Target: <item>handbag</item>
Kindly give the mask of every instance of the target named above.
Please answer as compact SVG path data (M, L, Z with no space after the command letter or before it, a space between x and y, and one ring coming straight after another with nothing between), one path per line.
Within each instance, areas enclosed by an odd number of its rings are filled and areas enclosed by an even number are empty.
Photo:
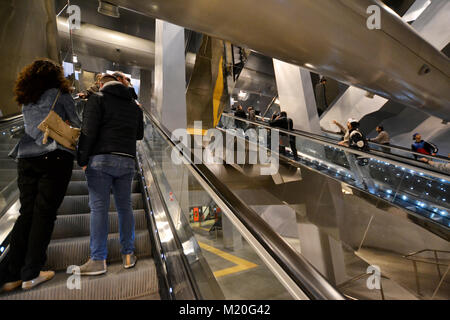
M61 119L61 118L54 110L56 104L60 96L61 92L59 90L56 98L47 117L42 121L38 128L40 130L44 133L43 143L44 145L48 143L48 136L66 148L72 150L76 150L77 143L79 138L81 134L81 130L77 128L72 127Z

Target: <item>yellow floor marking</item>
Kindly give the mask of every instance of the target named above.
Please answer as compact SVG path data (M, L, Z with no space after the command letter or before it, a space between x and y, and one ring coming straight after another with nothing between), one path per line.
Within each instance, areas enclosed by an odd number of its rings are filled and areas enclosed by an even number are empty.
M210 228L204 228L204 226L211 226L217 221L213 220L207 220L209 221L204 221L200 223L201 222L196 222L192 223L192 226L195 228L199 229L210 232Z
M258 267L258 265L243 259L230 254L213 247L201 242L199 242L200 247L205 250L210 252L226 260L236 264L236 266L228 268L214 272L214 276L217 278L227 275L247 270Z

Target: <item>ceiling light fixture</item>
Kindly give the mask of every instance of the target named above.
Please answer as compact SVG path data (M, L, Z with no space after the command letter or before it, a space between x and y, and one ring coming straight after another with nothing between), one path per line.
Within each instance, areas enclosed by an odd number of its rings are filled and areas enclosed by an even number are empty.
M120 18L120 16L119 7L117 6L104 1L99 0L99 2L98 13L111 17L116 18Z
M249 93L247 92L245 92L241 90L238 95L239 99L243 101L247 101L249 97Z

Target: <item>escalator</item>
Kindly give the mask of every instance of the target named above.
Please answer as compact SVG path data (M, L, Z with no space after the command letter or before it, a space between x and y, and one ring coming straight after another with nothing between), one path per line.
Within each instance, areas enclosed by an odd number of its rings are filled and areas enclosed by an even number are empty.
M254 213L220 186L199 173L198 168L191 163L175 168L167 156L175 146L163 129L147 115L144 141L138 143L136 174L133 184L132 205L136 223L136 254L139 258L135 268L126 271L122 266L119 244L118 217L112 196L109 216L108 257L108 273L102 276L78 278L71 274L72 267L83 264L89 258L90 211L88 203L89 198L84 172L75 164L72 177L64 201L59 209L52 238L47 253L46 269L56 271L55 278L29 291L17 290L7 294L0 294L0 300L103 300L216 299L254 299L259 297L263 299L343 299L342 295L317 272L313 266L289 247L261 220L252 221L247 217ZM17 189L16 164L6 156L23 133L23 121L20 117L13 122L7 121L4 125L1 139L2 153L2 179L7 187L3 189L1 195L5 198L0 209L0 264L8 261L8 237L19 213L20 203ZM198 225L192 223L187 202L185 186L190 190L203 193L196 204L215 208L224 223L224 233L231 230L233 239L239 238L240 245L227 243L230 238L222 233L221 227L217 233L198 233ZM238 290L230 287L230 278L238 282ZM177 185L179 177L186 178L181 187ZM265 290L261 290L261 285L269 285Z
M275 132L279 135L288 135L295 140L298 152L299 160L295 162L290 146L286 146L287 152L280 155L281 159L290 165L306 167L330 178L352 186L374 198L383 200L407 210L411 215L416 217L425 225L444 238L450 241L449 188L450 179L447 172L440 171L415 159L426 157L406 149L393 146L383 147L389 151L381 149L380 145L372 144L369 153L339 146L336 140L327 137L296 130L292 132L271 128L267 122L259 121L253 122L237 118L229 114L223 114L218 129L248 140L243 131L238 132L237 128L247 128L266 131L269 138L271 132ZM256 140L250 143L258 143L270 149L268 138L264 141L255 136ZM440 157L427 156L431 160L440 163L449 163L448 159Z
M230 149L245 150L247 160L253 150L265 149L279 158L279 170L275 175L263 177L259 172L266 164L233 163L221 165L210 163L209 168L214 171L230 190L248 206L254 210L285 240L317 267L325 277L348 296L360 299L448 299L450 295L449 279L450 261L449 178L448 174L415 160L414 154L406 150L392 147L388 154L377 149L365 152L339 146L334 140L300 131L291 132L270 127L267 123L247 121L224 113L216 130L236 138ZM284 154L276 147L270 150L270 136L283 134L295 138L299 161L294 160L290 146L286 145ZM380 267L383 285L391 287L375 297L374 291L367 290L366 283L373 266ZM447 159L431 157L433 161L447 163ZM242 180L256 183L243 185ZM257 133L249 131L254 128Z
M119 243L119 231L118 216L112 196L109 217L108 256L108 273L104 276L96 278L81 278L79 285L74 281L72 290L68 289L68 272L70 266L78 266L84 264L89 257L90 214L87 184L83 170L75 164L71 180L64 200L59 210L54 230L47 254L46 270L53 270L57 273L53 280L31 291L17 291L10 294L1 296L0 299L16 300L43 299L60 299L64 300L83 299L97 299L102 300L117 299L159 299L159 291L155 264L152 259L150 242L140 184L138 175L134 178L133 185L132 205L136 226L136 252L139 262L135 268L125 272L122 265ZM11 139L5 134L2 138L2 171L10 170L7 174L2 172L2 179L7 179L16 175L16 165L13 160L7 159L7 155L18 139ZM2 244L3 248L7 247L7 242Z

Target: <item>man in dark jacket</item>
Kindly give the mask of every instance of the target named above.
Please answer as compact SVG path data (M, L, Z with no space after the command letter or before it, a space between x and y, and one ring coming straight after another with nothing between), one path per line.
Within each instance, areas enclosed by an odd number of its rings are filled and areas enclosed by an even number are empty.
M120 241L124 269L132 268L136 263L136 257L134 253L134 217L131 204L132 182L135 172L136 140L143 140L143 113L133 99L129 89L110 75L104 75L100 81L100 92L92 95L89 99L84 113L82 130L78 150L78 164L85 170L89 193L89 203L91 210L91 252L89 261L81 267L75 269L75 274L86 275L98 275L106 273L108 226L108 213L110 206L110 193L112 189L119 218Z
M279 116L274 115L269 123L270 127L280 128L289 131L293 130L293 120L287 117L287 112L281 112ZM286 154L285 147L288 144L285 140L289 139L289 144L291 148L294 160L298 160L298 154L296 144L296 139L294 135L290 135L288 139L288 135L284 133L280 133L280 141L281 139L280 148L280 154Z
M239 105L234 115L235 115L235 117L243 118L243 119L247 120L247 115L242 106L240 105ZM245 130L247 126L247 123L243 121L236 120L235 122L237 130L238 129L240 129Z

